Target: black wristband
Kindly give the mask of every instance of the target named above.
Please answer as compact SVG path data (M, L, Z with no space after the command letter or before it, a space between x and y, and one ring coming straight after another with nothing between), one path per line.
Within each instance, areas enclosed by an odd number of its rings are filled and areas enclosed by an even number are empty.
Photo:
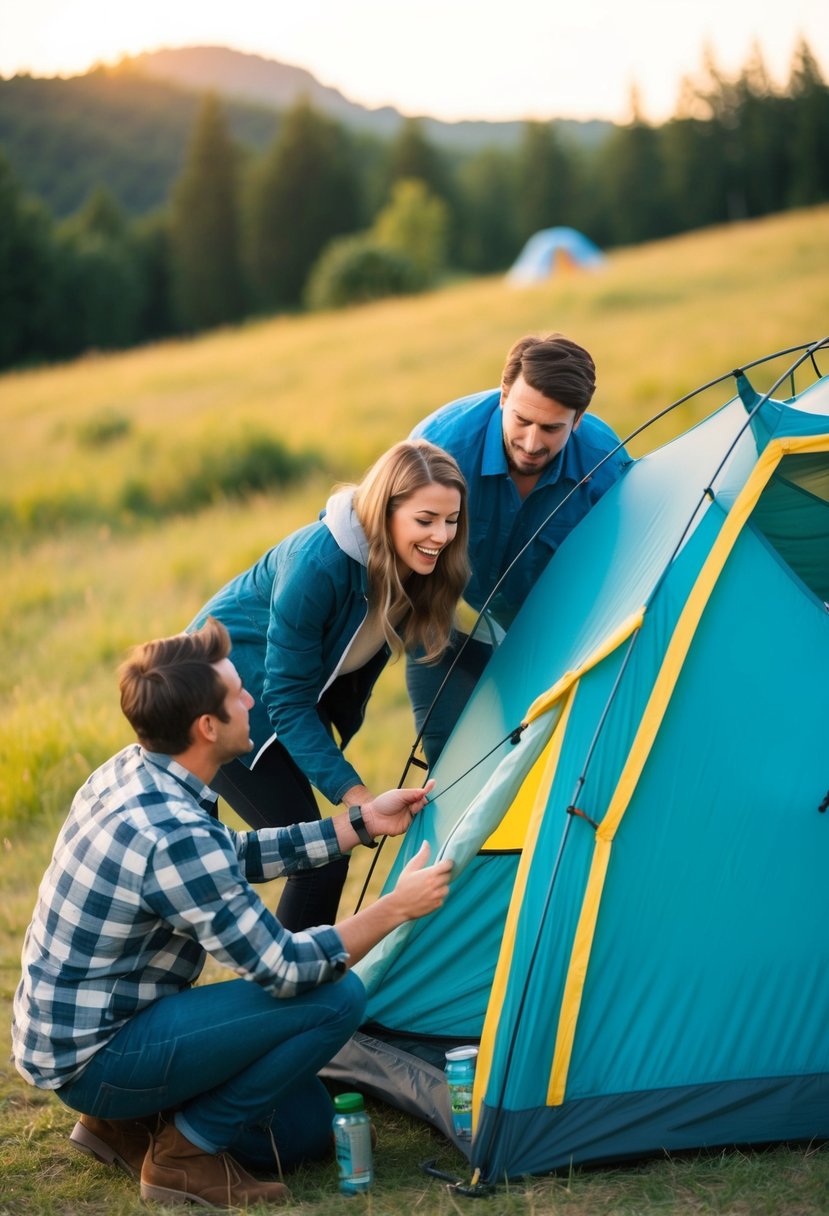
M374 849L378 847L377 843L372 837L368 831L362 815L362 807L358 805L348 807L349 822L356 833L360 842L365 846L369 848Z

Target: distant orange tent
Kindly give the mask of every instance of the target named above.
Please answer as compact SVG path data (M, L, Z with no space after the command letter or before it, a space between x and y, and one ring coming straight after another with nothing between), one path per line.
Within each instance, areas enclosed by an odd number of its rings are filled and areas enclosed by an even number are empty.
M605 257L599 248L583 234L570 227L554 227L536 232L526 243L507 275L508 282L515 285L528 285L546 280L557 271L577 269L596 270L605 264Z

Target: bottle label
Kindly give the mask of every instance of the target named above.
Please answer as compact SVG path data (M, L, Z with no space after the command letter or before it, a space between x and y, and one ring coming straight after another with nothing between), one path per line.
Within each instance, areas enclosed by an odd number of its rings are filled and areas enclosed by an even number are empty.
M370 1124L367 1119L349 1124L339 1124L335 1129L336 1155L340 1179L340 1188L347 1191L368 1189L373 1180L372 1158Z
M457 1049L465 1053L459 1058L453 1058L457 1053L447 1052L446 1076L448 1085L453 1129L456 1136L463 1140L470 1140L472 1133L472 1105L474 1081L474 1063L472 1057L466 1054L466 1049Z

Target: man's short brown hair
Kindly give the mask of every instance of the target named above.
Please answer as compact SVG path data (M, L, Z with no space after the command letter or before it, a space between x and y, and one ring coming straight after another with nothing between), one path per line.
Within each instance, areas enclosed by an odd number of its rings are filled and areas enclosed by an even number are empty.
M119 669L121 708L142 746L148 750L173 755L184 753L191 741L191 727L197 717L210 713L223 721L228 720L224 705L227 688L215 665L229 655L231 647L228 631L222 623L210 617L199 630L147 642L134 648Z
M528 335L515 342L509 352L502 375L501 387L505 397L520 374L530 387L558 403L581 413L588 408L594 394L596 383L595 363L589 353L577 343L557 332L541 337Z

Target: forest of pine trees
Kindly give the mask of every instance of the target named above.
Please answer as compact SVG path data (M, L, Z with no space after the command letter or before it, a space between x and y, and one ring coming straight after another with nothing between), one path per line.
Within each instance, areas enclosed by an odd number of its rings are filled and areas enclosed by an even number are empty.
M416 120L409 120L389 144L368 143L301 101L284 114L272 143L260 154L232 139L222 103L213 95L203 98L183 166L165 207L138 218L129 216L103 181L77 213L58 222L41 201L26 194L0 148L0 368L67 358L91 349L121 348L168 335L191 333L250 316L419 289L446 273L484 274L505 270L533 231L560 224L576 227L605 249L829 201L829 90L806 43L799 43L785 90L774 90L758 54L735 80L725 80L709 62L699 83L685 83L674 117L658 128L643 121L632 98L633 118L594 149L565 143L553 124L528 122L514 149L495 148L451 158L429 143Z

